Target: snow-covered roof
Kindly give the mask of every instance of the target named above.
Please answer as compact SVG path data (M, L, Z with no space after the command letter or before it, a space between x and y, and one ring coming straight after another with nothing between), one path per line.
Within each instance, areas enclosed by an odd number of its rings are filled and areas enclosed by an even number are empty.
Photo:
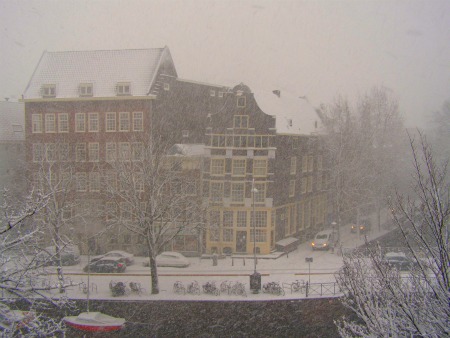
M278 134L308 135L320 133L322 126L320 119L314 108L306 99L294 94L283 91L271 90L253 90L254 96L257 104L263 112L276 118L276 129Z
M168 59L172 62L168 47L163 48L116 50L71 51L55 52L44 52L37 66L23 95L23 99L35 99L42 98L41 89L44 84L56 84L56 98L70 98L79 97L79 86L84 83L93 85L93 97L109 97L116 96L116 86L119 82L130 83L131 96L147 96L156 77L158 69L163 60Z
M182 156L200 156L204 155L205 144L176 144L169 150L169 155Z
M14 102L4 101L0 103L0 141L25 141L24 126L24 104L19 102Z

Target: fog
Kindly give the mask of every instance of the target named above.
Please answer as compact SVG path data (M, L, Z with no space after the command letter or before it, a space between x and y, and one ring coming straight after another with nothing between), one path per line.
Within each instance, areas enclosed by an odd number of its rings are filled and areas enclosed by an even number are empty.
M446 1L180 1L42 1L12 1L0 0L0 79L0 97L15 101L20 98L44 50L51 51L169 47L180 78L232 86L243 81L252 88L260 87L286 90L306 96L312 105L327 104L338 94L353 100L374 86L385 86L397 96L408 126L424 125L433 111L440 109L444 101L449 98L450 78L450 2Z

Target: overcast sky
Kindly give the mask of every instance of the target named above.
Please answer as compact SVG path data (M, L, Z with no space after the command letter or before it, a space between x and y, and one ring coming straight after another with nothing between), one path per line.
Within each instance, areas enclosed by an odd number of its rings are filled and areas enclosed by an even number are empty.
M16 101L23 92L44 50L51 51L169 47L179 76L188 79L231 86L243 82L253 88L281 89L307 96L312 105L329 104L336 95L343 95L353 101L374 86L386 86L399 98L400 106L409 126L420 125L426 121L430 113L440 109L444 101L450 99L450 1L330 1L223 0L219 1L191 0L156 1L120 0L24 1L0 0L0 98L8 97Z

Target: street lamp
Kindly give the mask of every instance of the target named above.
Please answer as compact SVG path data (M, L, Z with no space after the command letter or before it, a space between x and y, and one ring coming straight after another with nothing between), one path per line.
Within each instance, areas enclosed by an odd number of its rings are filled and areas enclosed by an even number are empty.
M255 187L255 183L253 178L252 184L252 188L251 190L252 194L253 214L252 220L253 230L253 241L254 247L253 245L254 257L254 272L250 277L250 288L253 292L254 293L258 293L261 288L261 276L256 270L256 226L255 199L255 195L258 191Z

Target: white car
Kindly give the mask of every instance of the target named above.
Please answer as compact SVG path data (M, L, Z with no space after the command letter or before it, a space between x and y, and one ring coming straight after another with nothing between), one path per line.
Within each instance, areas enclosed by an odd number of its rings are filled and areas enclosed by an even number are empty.
M122 262L126 263L127 266L132 265L134 261L134 255L130 253L125 252L125 251L118 250L114 250L106 253L105 254L92 257L90 261L94 262L103 258L117 258Z
M184 256L180 253L176 252L172 252L166 251L168 252L163 252L156 257L156 263L158 267L188 267L190 264L189 260ZM149 262L144 262L144 266L149 266Z

